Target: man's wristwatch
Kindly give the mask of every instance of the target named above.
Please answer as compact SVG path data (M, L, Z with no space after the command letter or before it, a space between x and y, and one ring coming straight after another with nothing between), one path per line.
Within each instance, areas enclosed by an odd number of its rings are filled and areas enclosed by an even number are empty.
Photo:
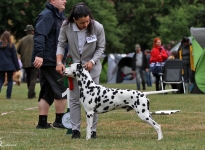
M62 62L58 62L57 65L63 64L62 63Z

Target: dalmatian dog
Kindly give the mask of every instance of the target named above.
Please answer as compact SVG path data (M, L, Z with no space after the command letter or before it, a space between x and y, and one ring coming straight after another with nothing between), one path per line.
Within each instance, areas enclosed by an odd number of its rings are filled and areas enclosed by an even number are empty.
M164 92L159 91L147 92L142 92L134 90L128 90L109 88L104 87L100 85L96 85L92 79L88 71L79 63L74 63L67 67L63 73L65 77L66 76L72 77L76 79L78 83L80 94L80 100L83 106L86 113L87 127L86 139L89 140L91 137L91 131L94 113L104 113L113 110L121 108L126 108L124 109L130 110L130 108L134 109L140 118L147 123L153 127L157 132L158 136L158 140L161 140L163 137L161 127L158 123L153 120L150 114L149 109L149 100L146 96L146 95L153 94L168 92L170 90L164 90Z

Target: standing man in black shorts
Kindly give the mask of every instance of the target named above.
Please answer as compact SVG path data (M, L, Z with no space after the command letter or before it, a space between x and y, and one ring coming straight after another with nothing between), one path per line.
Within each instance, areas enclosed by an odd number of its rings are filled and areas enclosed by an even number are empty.
M57 82L58 78L59 79L63 77L56 71L56 57L56 53L59 33L62 22L64 19L64 11L66 3L66 0L47 0L46 4L46 8L39 14L36 20L34 39L34 48L32 56L32 61L35 68L40 68L40 84L41 88L38 101L39 114L39 118L38 125L35 127L38 129L45 129L53 127L51 124L47 122L47 118L49 109L53 102L54 102L56 113L56 117L53 126L58 128L64 128L61 121L66 105L66 101L67 103L66 97L62 97L62 93L66 91L66 87L64 86L63 82Z

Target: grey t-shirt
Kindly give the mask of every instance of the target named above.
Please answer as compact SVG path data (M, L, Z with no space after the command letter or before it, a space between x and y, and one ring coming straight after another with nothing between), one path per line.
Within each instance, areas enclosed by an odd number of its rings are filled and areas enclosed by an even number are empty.
M142 59L143 55L141 51L138 53L136 53L136 67L142 67L142 61L143 57Z

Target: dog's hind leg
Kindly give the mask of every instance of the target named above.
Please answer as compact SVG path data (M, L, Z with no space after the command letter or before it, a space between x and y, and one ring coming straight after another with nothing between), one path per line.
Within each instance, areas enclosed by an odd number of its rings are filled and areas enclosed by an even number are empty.
M137 111L138 116L144 121L150 125L157 131L158 135L158 140L161 140L163 137L161 127L158 123L154 121L149 113L149 111L145 112L144 113L140 112Z
M93 122L94 112L90 113L86 112L86 117L87 125L87 129L86 133L87 131L86 135L86 139L89 140L91 137L92 126Z

